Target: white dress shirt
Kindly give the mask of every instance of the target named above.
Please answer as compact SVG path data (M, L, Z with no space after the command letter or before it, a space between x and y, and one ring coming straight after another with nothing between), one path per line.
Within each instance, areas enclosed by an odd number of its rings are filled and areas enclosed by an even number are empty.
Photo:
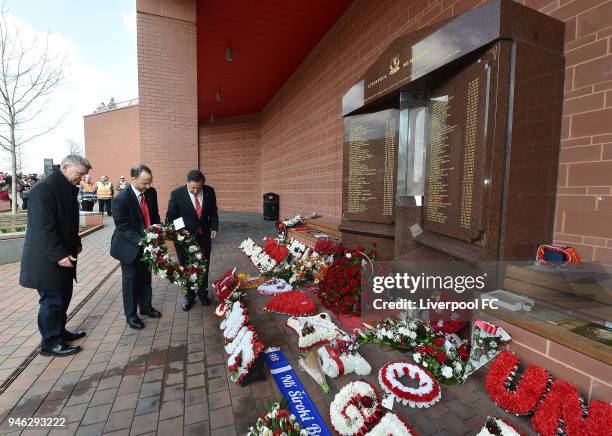
M141 198L140 196L144 194L144 193L136 189L132 183L131 186L137 198L140 204Z
M200 206L202 209L203 212L203 191L200 191L198 194L198 199ZM194 208L194 210L196 209L195 202L195 196L189 190L189 197Z

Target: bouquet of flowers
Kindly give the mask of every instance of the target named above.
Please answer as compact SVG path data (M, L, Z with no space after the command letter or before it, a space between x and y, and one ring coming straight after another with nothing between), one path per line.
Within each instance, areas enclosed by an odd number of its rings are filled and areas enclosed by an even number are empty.
M358 335L358 339L360 343L365 344L369 343L384 344L398 349L409 350L414 350L416 346L429 338L432 333L432 329L426 324L419 320L395 320L388 318L372 326L364 323L365 329L360 331Z
M282 403L274 402L268 402L265 406L266 412L256 421L255 425L250 427L247 436L274 436L278 435L295 436L308 436L307 431L301 427L294 415L290 414L283 399Z
M366 251L362 246L356 250L343 250L340 254L336 254L332 263L319 285L319 296L324 306L335 313L349 315L354 313L359 314L361 310L362 276L362 272L363 266L374 259L376 254L373 250Z
M441 332L431 336L416 347L415 351L412 357L415 362L425 368L430 372L442 383L447 384L451 384L463 381L465 362L469 356L469 352L467 348L467 341L462 340L455 336L455 341L451 341Z

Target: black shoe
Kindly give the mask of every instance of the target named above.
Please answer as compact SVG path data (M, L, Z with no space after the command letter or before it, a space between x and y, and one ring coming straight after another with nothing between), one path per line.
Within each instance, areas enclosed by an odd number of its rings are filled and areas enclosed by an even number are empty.
M77 331L75 332L65 331L62 336L63 340L66 341L74 341L82 338L86 336L86 332L84 331Z
M211 304L211 300L207 297L209 296L204 295L199 297L202 305L206 306L210 306Z
M145 315L151 318L159 318L162 316L161 312L160 312L152 307L149 310L145 311L141 311L140 315Z
M135 316L134 317L128 318L127 319L127 324L128 324L130 328L138 330L143 329L145 326L141 319L139 317Z
M81 350L81 347L78 345L76 345L61 343L57 345L49 348L45 347L41 347L40 354L44 356L51 356L60 357L67 356L75 354Z
M194 299L189 297L185 297L182 304L182 309L183 311L187 311L192 307L194 303Z

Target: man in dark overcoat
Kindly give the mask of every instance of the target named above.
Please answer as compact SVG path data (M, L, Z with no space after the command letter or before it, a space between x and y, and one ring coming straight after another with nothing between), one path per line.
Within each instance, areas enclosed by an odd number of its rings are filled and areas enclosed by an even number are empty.
M217 236L219 224L215 191L211 186L205 184L205 175L199 170L191 170L187 176L187 183L172 192L169 199L166 220L171 222L182 217L186 229L196 240L202 250L207 262L203 283L197 294L203 305L210 305L211 301L208 296L208 278L211 250L211 240ZM195 301L195 292L189 289L182 304L182 309L187 312ZM179 245L175 244L177 256L181 264L185 265L188 259L187 254Z
M132 183L112 200L112 214L116 227L112 238L110 255L121 262L123 300L124 310L127 324L134 329L144 329L144 323L137 313L137 307L141 314L153 318L161 317L161 313L152 306L152 297L151 274L146 264L142 261L143 247L138 244L145 237L145 230L154 224L160 224L156 190L151 185L153 178L151 169L143 164L131 168Z
M79 236L79 207L77 199L78 185L91 168L89 161L80 155L70 155L64 158L60 166L49 176L34 185L30 191L26 234L21 261L20 286L36 289L40 296L39 304L38 325L41 336L41 355L63 356L70 355L80 351L80 346L65 343L85 337L85 331L72 332L66 331L67 311L72 297L73 283L76 278L77 258L82 249L81 240Z

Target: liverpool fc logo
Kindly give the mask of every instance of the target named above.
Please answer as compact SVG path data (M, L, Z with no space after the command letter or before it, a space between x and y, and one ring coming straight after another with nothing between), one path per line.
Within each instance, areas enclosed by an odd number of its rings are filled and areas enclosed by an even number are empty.
M391 63L389 69L389 75L392 75L399 71L400 67L400 58L398 53L397 55L392 58Z

